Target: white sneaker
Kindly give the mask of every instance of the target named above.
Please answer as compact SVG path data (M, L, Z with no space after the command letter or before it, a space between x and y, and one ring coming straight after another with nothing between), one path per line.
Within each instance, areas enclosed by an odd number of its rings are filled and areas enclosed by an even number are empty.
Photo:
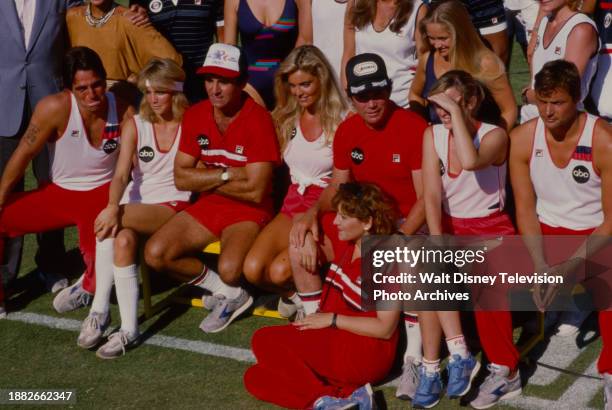
M0 302L0 319L5 319L7 316L7 314L4 303Z
M561 314L561 316L559 320L559 324L557 330L556 335L562 337L571 337L576 335L579 331L583 323L590 314L592 312L586 311L566 311Z
M285 318L289 318L296 314L298 307L297 305L287 298L280 296L278 303L277 310L280 315Z
M111 320L110 313L105 314L91 311L82 324L80 333L77 340L77 345L82 348L89 349L97 345L101 340L105 331L108 327Z
M228 299L221 295L217 296L218 302L214 308L200 324L200 329L206 333L215 333L224 329L233 321L237 318L253 304L253 298L241 287L239 297L232 299Z
M89 305L93 298L92 294L84 290L82 286L83 276L73 285L59 292L53 301L53 306L58 313L63 313L78 309Z
M419 384L419 378L418 365L414 361L414 359L409 355L404 362L403 369L396 392L396 397L403 400L412 400L416 392L417 388Z
M113 359L125 355L126 349L132 347L135 343L138 337L138 335L133 336L122 330L120 330L110 335L106 343L99 348L96 353L96 356L102 359Z

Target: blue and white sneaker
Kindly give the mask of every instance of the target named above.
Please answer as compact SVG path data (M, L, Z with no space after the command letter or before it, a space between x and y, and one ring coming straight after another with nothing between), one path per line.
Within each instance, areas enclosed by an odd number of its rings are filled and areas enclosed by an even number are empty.
M492 364L487 367L490 373L480 387L478 395L470 404L474 409L486 409L493 406L502 400L513 398L519 396L522 390L520 377L518 372L513 379L508 378L510 371L507 366Z
M200 329L206 333L214 333L219 332L226 328L229 324L237 318L253 304L253 298L241 287L239 297L232 299L228 299L221 295L217 295L217 303L213 309L200 324Z
M458 354L453 354L447 366L447 370L449 375L447 390L447 396L451 398L456 397L460 397L466 394L470 390L472 381L477 374L480 368L480 363L470 354L467 358L463 359Z
M375 409L375 404L373 391L369 382L363 386L357 389L353 392L349 398L359 405L358 406L359 410L371 410Z
M340 398L329 396L323 396L316 400L313 406L313 410L344 410L356 407L359 404L350 398Z
M424 408L426 409L434 407L440 400L443 387L439 372L431 373L426 372L425 366L421 366L419 369L419 383L415 394L412 403L413 408Z

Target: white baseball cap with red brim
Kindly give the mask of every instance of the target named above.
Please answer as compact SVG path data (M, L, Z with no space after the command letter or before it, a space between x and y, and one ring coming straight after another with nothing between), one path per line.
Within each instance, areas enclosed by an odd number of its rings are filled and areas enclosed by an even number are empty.
M210 46L203 64L197 71L198 74L213 74L228 78L238 78L241 74L241 50L237 47L232 45L220 43L215 43Z

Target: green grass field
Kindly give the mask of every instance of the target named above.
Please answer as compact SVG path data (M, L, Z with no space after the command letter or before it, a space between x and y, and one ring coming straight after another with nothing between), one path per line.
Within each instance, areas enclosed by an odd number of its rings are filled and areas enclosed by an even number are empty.
M258 327L284 323L277 319L249 317L237 322L218 335L206 335L197 328L205 314L204 310L175 305L140 325L146 343L128 352L126 356L113 361L104 361L96 358L94 352L77 348L75 325L84 319L87 313L86 308L64 315L57 315L51 306L52 296L44 291L32 273L34 269L35 238L30 234L26 239L23 261L19 277L21 291L12 297L8 304L9 311L18 311L17 316L9 314L9 320L0 320L0 389L76 389L77 401L73 408L195 408L218 409L255 409L273 407L249 397L242 385L242 375L250 363L242 361L200 353L190 343L200 346L204 342L244 349L248 349L251 335ZM579 395L583 389L595 388L595 392L579 408L589 406L601 409L603 402L599 381L575 377L566 373L556 372L545 385L528 384L524 390L525 402L518 402L507 408L541 408L555 406L562 409L571 402L564 396L576 382ZM585 348L566 366L566 370L578 373L586 372L596 358L601 344L597 341ZM528 80L529 74L519 49L515 47L512 67L510 72L513 88L518 91ZM393 387L378 387L379 392L384 398L383 408L409 408L409 403L395 400ZM58 322L45 325L24 323L25 313L42 315L52 321L61 318L75 321L64 323L63 328L53 328ZM76 240L74 228L66 231L66 246L74 257ZM459 408L460 402L444 399L437 409ZM113 303L111 310L114 325L118 325L118 307ZM79 273L73 262L69 271L74 278ZM158 342L163 335L166 347L161 347ZM28 186L32 187L32 177L28 176ZM163 291L156 299L165 296Z

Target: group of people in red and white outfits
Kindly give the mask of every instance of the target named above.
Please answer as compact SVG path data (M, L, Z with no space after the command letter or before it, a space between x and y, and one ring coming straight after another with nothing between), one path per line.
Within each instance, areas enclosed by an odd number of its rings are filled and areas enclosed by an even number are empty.
M452 19L453 4L401 10L409 30L391 25L383 30L392 38L397 30L410 39L410 81L415 70L419 104L435 112L438 124L430 124L409 107L411 93L394 73L403 70L397 59L386 61L370 42L386 9L383 0L372 16L362 3L348 6L345 31L353 47L343 57L341 78L318 47L306 45L293 49L277 69L274 88L276 104L271 114L243 91L248 83L247 56L238 46L213 43L197 73L202 76L207 98L190 107L183 93L186 73L173 60L154 58L139 72L138 87L143 95L139 109L106 90L106 72L98 55L86 46L69 49L63 65L64 90L40 100L23 137L0 178L0 253L5 239L76 225L86 270L81 278L54 297L53 306L61 313L92 304L76 342L84 349L97 348L98 358L117 358L138 342L138 248L144 234L144 264L203 290L207 314L199 327L207 334L222 331L254 304L253 285L280 296L278 312L295 320L291 325L259 329L252 338L257 363L245 373L245 388L257 398L286 407L328 409L354 406L367 410L375 405L371 385L385 380L396 359L400 328L405 331L407 343L397 395L424 409L435 406L443 395L440 342L444 336L449 354L446 393L450 398L466 395L481 367L468 347L458 311L367 310L363 301L362 242L368 235L512 235L517 233L528 238L552 235L581 235L590 242L574 248L569 259L552 260L546 251L547 240L527 241L530 258L537 269L556 269L569 276L584 268L585 261L603 250L611 233L612 129L605 119L581 110L595 106L606 119L604 67L610 53L600 49L596 24L563 0L542 4L539 28L533 32L532 81L523 94L525 101L520 126L513 128L516 106L483 116L488 104L510 89L502 64L479 43L471 52L460 49ZM474 312L480 343L489 362L488 374L471 406L484 409L521 393L517 350L514 346L511 311L479 311ZM609 300L598 300L603 347L598 364L605 381L605 397L612 401L612 319ZM50 183L26 193L12 193L31 160L46 146L50 153ZM274 206L280 162L286 163L291 182L277 215ZM559 290L553 286L534 287L536 307L545 312ZM121 330L103 338L111 322L109 307L114 285L121 317ZM198 257L204 247L218 240L222 244L216 271ZM430 44L431 63L416 62L416 46L427 40ZM506 205L507 174L511 183L516 212L510 215ZM602 40L607 42L609 7L602 1ZM596 77L601 93L587 100L590 78ZM0 315L7 298L0 281Z

